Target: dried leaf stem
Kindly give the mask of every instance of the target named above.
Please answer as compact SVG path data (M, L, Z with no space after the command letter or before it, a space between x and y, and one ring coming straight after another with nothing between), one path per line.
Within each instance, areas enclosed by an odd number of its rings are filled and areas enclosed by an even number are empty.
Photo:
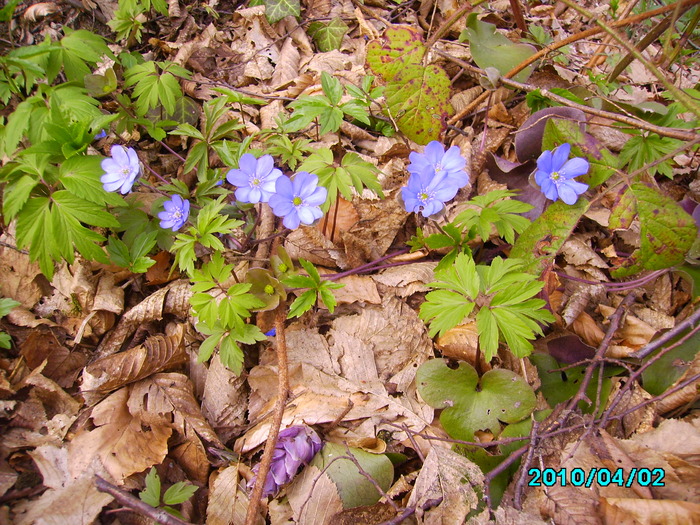
M265 481L269 472L283 417L286 403L289 392L288 364L285 332L286 308L286 301L281 301L276 311L275 320L276 337L278 364L278 393L274 411L273 418L261 461L260 466L250 499L250 503L246 513L245 525L255 525L258 519L258 513Z
M119 503L124 507L128 508L139 514L147 517L162 525L192 525L191 523L181 520L162 509L152 507L143 501L129 493L110 483L98 475L95 475L95 482L96 488L100 491L111 495Z
M539 90L540 94L562 105L581 110L585 113L627 124L633 127L646 130L664 136L690 142L697 141L698 137L697 132L680 129L657 126L640 119L602 110L576 103L564 97L555 94L546 89L527 84L514 81L506 77L501 77L501 81L504 85L527 92ZM464 69L480 75L485 75L484 71L464 61L439 50L434 51L450 60ZM490 92L486 91L468 106L475 107L487 99Z

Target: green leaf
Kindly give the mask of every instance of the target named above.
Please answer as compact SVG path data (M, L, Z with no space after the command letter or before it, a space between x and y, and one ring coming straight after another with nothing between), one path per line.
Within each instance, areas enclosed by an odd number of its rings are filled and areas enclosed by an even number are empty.
M37 186L38 182L32 175L24 175L15 181L6 185L4 190L3 201L3 213L6 221L12 220L27 202L33 189Z
M19 249L29 246L31 261L38 261L43 274L51 281L54 272L54 268L50 240L53 234L52 227L50 203L48 197L35 197L29 200L18 215L17 224L17 245Z
M664 175L669 178L673 178L674 174L674 160L670 158L660 163L655 162L664 156L680 148L683 143L679 140L666 137L661 137L654 133L646 133L633 136L625 143L620 152L619 159L623 166L628 165L629 172L634 172L644 167L651 177L660 174Z
M219 344L225 332L222 330L218 330L207 337L201 344L199 348L198 358L197 361L201 363L209 360L213 354L214 351ZM197 328L201 333L203 323L198 323Z
M406 67L420 64L426 52L420 29L407 25L394 25L388 27L384 33L379 39L371 41L367 46L367 63L371 70L385 81L389 82L394 80L395 76Z
M475 303L471 301L463 295L458 293L446 290L438 290L426 294L426 301L420 306L420 318L430 323L429 337L433 337L437 334L443 335L448 330L462 323L473 310Z
M541 274L547 266L553 264L555 257L591 204L581 197L574 205L568 205L560 201L553 202L519 237L511 250L510 257L528 261L523 270L536 275Z
M168 505L174 505L182 503L192 497L198 489L198 486L185 482L179 482L174 484L169 488L168 488L163 496L163 502Z
M301 13L300 4L299 0L263 0L266 7L266 16L269 22L273 24L288 16L292 16L299 17Z
M1 318L7 315L16 307L22 304L10 298L0 298L0 318Z
M11 337L7 334L3 332L0 332L0 348L10 349L11 347Z
M144 490L139 493L140 499L152 507L158 507L160 504L161 482L156 470L153 466L145 478L146 485Z
M523 420L532 413L536 405L536 397L531 388L523 378L508 370L502 369L494 369L487 372L479 379L478 374L471 365L461 362L457 369L451 369L443 359L434 359L423 363L417 371L416 380L418 391L423 399L434 408L443 410L439 420L451 438L473 442L475 432L479 430L489 430L497 437L501 432L501 423L513 423Z
M352 508L371 505L379 501L381 496L374 484L366 476L370 476L374 481L385 492L391 487L394 476L394 469L390 460L384 454L373 454L357 448L349 447L339 444L327 442L322 449L309 464L325 472L335 485L345 508ZM353 456L364 472L360 472L357 466L349 459L336 459L349 454Z
M116 193L106 192L100 180L101 175L104 173L101 167L102 158L98 156L74 156L62 163L59 168L59 176L62 183L66 189L76 196L102 206L106 204L114 206L124 206L124 199Z
M308 290L298 297L290 306L290 310L287 318L289 319L300 316L307 311L316 303L317 297L316 290Z
M89 225L103 227L119 227L119 223L114 216L98 206L63 189L52 194L52 199L64 212Z
M241 374L243 367L244 355L242 350L231 335L229 335L222 338L220 346L219 353L222 363L229 369L237 375Z
M686 254L692 246L698 234L698 230L692 217L688 214L672 199L641 183L633 183L629 190L637 201L637 211L641 227L640 238L640 247L624 262L623 266L612 271L613 277L618 278L634 274L644 270L655 270L667 268L682 263Z
M344 35L348 32L349 28L341 18L337 17L326 23L317 21L310 24L308 28L308 34L315 42L320 52L329 52L340 48Z
M324 71L321 76L322 90L333 106L337 106L339 103L343 94L343 89L340 81L328 73Z
M518 44L511 41L496 30L496 26L479 20L476 13L470 13L467 18L466 28L459 37L461 41L468 40L470 44L470 50L472 57L479 67L483 69L491 67L496 68L503 75L534 54L537 50L531 45L522 43ZM530 66L513 77L515 81L525 82L534 69Z
M121 240L115 237L110 237L107 248L111 261L118 266L125 268L129 268L131 261L128 246Z
M447 119L453 112L452 106L449 102L450 90L450 80L445 71L437 65L430 65L426 67L420 65L410 65L404 67L397 72L392 82L387 85L385 94L388 111L402 132L410 139L422 145L434 140L438 140L445 128Z

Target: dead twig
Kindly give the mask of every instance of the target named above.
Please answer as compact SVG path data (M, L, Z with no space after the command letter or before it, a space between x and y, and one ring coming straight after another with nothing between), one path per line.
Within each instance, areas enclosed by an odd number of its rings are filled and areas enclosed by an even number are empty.
M193 525L189 522L183 521L161 509L152 507L138 498L114 485L108 482L97 474L95 480L96 488L101 492L107 493L114 497L115 500L123 506L130 509L139 514L147 517L163 525Z
M289 393L288 364L285 334L286 306L285 301L281 301L277 309L275 319L278 365L278 393L273 418L256 479L250 499L250 503L246 514L245 525L253 525L257 522L260 503L265 482L269 472L283 417L287 398Z

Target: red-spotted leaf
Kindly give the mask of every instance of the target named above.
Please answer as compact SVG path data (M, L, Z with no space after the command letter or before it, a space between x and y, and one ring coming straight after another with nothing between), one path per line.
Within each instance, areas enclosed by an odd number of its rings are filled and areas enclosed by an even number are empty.
M420 63L426 51L421 33L417 28L406 25L395 25L387 28L382 37L369 43L367 47L367 64L372 71L387 82L393 80L397 73L407 66Z
M423 145L433 140L437 140L446 126L446 121L453 111L452 107L449 103L450 87L450 80L445 71L441 68L435 65L424 67L420 65L411 65L401 69L387 86L385 92L388 110L400 129L409 139Z
M619 278L634 274L644 270L654 270L667 268L682 263L687 253L691 248L698 234L697 228L692 217L680 207L676 201L641 183L631 184L630 190L637 203L637 211L641 229L640 236L640 246L621 267L611 272L614 278Z

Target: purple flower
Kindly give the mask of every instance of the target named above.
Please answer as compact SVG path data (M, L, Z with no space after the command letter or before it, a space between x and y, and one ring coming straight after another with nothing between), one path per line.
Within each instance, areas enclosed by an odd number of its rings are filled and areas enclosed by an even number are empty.
M443 145L437 141L431 141L425 148L423 153L411 152L409 156L411 163L407 166L407 170L412 174L433 175L445 175L458 189L468 184L469 178L465 169L466 165L466 161L461 155L459 148L456 146L451 146L446 152Z
M101 166L105 174L101 176L101 181L105 190L109 192L120 191L122 195L127 193L131 190L134 183L141 173L141 167L140 162L135 150L132 148L125 148L120 145L113 145L111 148L111 154L112 158L107 158L101 161Z
M444 203L454 198L460 187L444 170L436 174L430 170L426 170L422 172L415 172L410 175L407 185L400 190L406 211L416 213L421 212L424 217L428 217L441 211L444 207Z
M284 226L291 229L295 229L301 224L309 225L324 216L319 206L325 203L327 196L327 188L318 186L318 176L307 172L298 172L292 180L284 176L277 178L275 186L276 193L270 197L269 203L274 214L279 217L284 217L283 222Z
M173 232L178 231L185 223L189 216L190 204L188 200L182 198L178 195L174 195L172 199L164 202L164 211L158 213L158 218L161 219L160 227L166 229L171 228Z
M272 462L263 488L263 497L276 494L282 486L291 481L302 465L308 464L322 447L322 443L317 433L307 426L299 425L290 427L281 431L273 453ZM255 483L255 476L247 483L250 490ZM257 477L259 465L254 465L253 470Z
M546 198L555 201L559 198L565 203L569 205L576 203L578 196L588 189L589 185L572 180L576 177L585 174L590 170L588 160L578 157L568 160L571 147L570 143L564 143L555 149L544 151L537 160L537 170L535 174L535 181L541 188Z
M226 177L229 183L238 187L235 194L237 200L244 203L249 203L268 202L270 198L275 192L275 181L282 176L282 172L278 169L274 168L273 159L271 155L265 155L258 159L249 153L242 155L239 161L239 169L232 169L228 172Z

